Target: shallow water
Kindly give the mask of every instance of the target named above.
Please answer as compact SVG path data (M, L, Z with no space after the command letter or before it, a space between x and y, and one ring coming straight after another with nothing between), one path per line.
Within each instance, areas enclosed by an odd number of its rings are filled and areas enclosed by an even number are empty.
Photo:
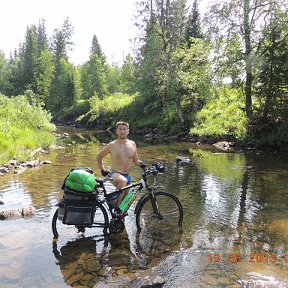
M249 152L227 153L207 147L197 146L187 143L176 143L152 145L137 140L140 158L150 164L163 160L166 164L166 173L158 178L158 184L179 198L184 206L184 221L182 230L169 234L157 239L148 239L136 233L134 214L130 212L125 221L126 231L107 240L78 238L68 242L60 237L57 242L53 241L51 222L56 203L62 198L61 186L66 175L72 167L87 166L93 168L98 175L95 157L104 142L108 142L111 135L78 129L68 131L74 141L81 142L81 145L67 147L42 156L53 163L27 170L20 175L10 174L0 178L0 198L5 204L0 209L14 209L33 203L37 212L33 218L1 221L0 248L0 287L93 287L105 283L114 287L125 284L128 278L133 280L139 271L151 268L166 280L164 287L288 287L288 167L287 156L274 154ZM189 157L194 161L193 165L178 165L175 160L178 155ZM132 172L133 179L137 180L141 172L136 166ZM110 165L107 157L106 166Z

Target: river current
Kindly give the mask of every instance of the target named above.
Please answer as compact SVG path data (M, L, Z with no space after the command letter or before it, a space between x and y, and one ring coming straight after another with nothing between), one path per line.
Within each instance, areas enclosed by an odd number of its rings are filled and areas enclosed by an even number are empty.
M17 209L31 204L37 209L34 217L0 221L0 287L116 287L132 285L139 275L160 276L165 280L164 287L288 287L288 155L250 150L225 152L210 146L198 146L190 143L180 142L153 144L137 140L139 158L149 165L163 160L166 167L165 173L158 177L158 184L179 198L184 208L184 220L181 232L169 237L147 240L136 233L135 221L132 209L125 221L126 230L106 241L78 238L73 241L66 241L60 237L58 241L54 241L51 229L51 222L56 203L64 196L61 188L64 178L72 167L90 167L100 176L96 163L96 155L103 145L112 139L114 135L81 129L61 128L59 133L68 132L70 136L70 145L41 156L42 160L49 160L52 164L43 164L36 168L31 168L20 174L9 173L0 178L0 200L4 202L0 209ZM132 173L133 180L138 180L141 173L140 168L134 167ZM177 156L188 157L193 163L180 163L176 161ZM109 168L110 163L108 156L105 160L105 165ZM139 287L139 281L131 287Z

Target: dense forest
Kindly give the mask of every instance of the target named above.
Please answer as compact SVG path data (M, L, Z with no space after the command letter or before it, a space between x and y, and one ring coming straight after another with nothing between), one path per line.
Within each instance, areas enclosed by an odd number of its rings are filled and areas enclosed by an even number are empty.
M288 10L286 0L215 0L205 13L200 13L198 0L188 7L186 0L138 0L134 23L138 30L135 40L135 52L126 56L122 64L108 62L96 35L92 36L89 59L77 67L69 61L69 51L73 49L73 26L68 17L64 19L62 27L54 30L52 35L47 35L44 18L39 20L38 26L33 24L27 28L23 42L8 58L0 51L0 151L6 151L10 144L21 136L16 128L21 112L18 108L20 101L28 116L31 110L37 117L29 116L27 125L37 131L52 132L50 122L56 123L60 122L103 129L113 126L120 119L130 122L133 128L145 131L155 131L167 135L190 135L196 137L226 138L253 143L259 146L284 147L288 142Z

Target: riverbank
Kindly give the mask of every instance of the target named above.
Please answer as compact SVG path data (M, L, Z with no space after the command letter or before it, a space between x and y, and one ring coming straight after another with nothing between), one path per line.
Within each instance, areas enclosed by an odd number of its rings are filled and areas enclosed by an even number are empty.
M130 129L130 134L135 134L139 136L144 138L146 141L150 141L151 143L180 141L187 142L194 144L198 146L205 145L210 145L215 147L225 152L253 151L257 153L267 152L272 153L288 154L288 147L284 147L275 145L269 145L264 146L252 141L245 141L230 137L213 137L206 135L198 136L187 133L169 136L161 134L158 129L144 130L134 129Z
M51 164L51 161L47 160L39 160L40 156L47 154L51 151L59 149L64 149L64 147L62 146L53 145L48 149L39 148L31 152L31 157L35 159L31 160L22 161L15 159L9 160L9 162L0 166L0 177L3 176L9 172L11 172L15 174L19 174L24 172L26 169L31 168L35 168L43 164Z
M183 141L200 147L203 146L210 146L223 152L234 152L251 151L257 154L262 153L288 154L288 147L278 147L272 146L258 147L257 143L245 142L230 138L225 137L221 138L220 137L200 136L191 135L188 133L167 136L160 133L159 129L137 129L131 128L129 133L143 139L150 144L175 142ZM22 173L26 169L36 167L42 164L48 164L48 162L44 160L39 160L39 157L44 154L48 154L50 150L60 149L64 149L65 145L71 140L68 132L62 133L52 132L56 140L57 144L53 145L48 149L39 148L31 152L29 157L35 159L33 160L20 161L16 159L9 160L9 162L0 166L0 177L11 171L16 174ZM60 127L68 127L78 129L86 129L90 131L95 129L88 127L76 127L72 125L64 125ZM115 133L114 128L108 128L106 131L110 133Z

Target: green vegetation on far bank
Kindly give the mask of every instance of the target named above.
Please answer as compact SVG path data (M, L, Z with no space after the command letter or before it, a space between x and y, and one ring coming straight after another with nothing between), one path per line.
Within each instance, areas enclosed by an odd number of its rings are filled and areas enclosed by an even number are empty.
M167 136L184 135L190 133L193 139L204 138L237 140L263 148L268 146L276 149L288 146L288 10L280 0L249 6L250 0L243 6L238 0L224 1L215 1L204 14L198 8L198 1L194 0L191 6L184 0L159 1L153 0L144 0L136 2L135 26L139 28L135 41L134 55L123 55L123 64L109 63L96 35L91 36L92 41L88 61L76 66L70 62L69 55L73 45L73 26L68 17L64 21L62 27L55 30L49 38L46 32L44 19L28 27L23 42L7 60L0 50L0 93L12 98L27 94L33 107L42 107L52 115L54 121L102 129L113 127L118 120L127 120L136 131L144 133L151 132ZM13 155L13 142L16 138L24 152L34 142L37 147L41 139L30 141L28 135L37 129L24 119L24 128L19 130L16 124L6 133L2 145L6 154ZM31 131L20 137L27 126ZM50 118L44 117L49 124ZM22 137L24 143L19 142ZM50 129L39 129L45 131Z
M10 98L1 94L0 95L0 163L3 164L12 159L23 160L31 159L31 152L39 147L48 148L55 142L55 138L51 132L55 130L55 126L51 122L51 115L40 106L31 104L31 97L27 94L22 96L12 97ZM29 102L28 98L30 98L30 102Z

